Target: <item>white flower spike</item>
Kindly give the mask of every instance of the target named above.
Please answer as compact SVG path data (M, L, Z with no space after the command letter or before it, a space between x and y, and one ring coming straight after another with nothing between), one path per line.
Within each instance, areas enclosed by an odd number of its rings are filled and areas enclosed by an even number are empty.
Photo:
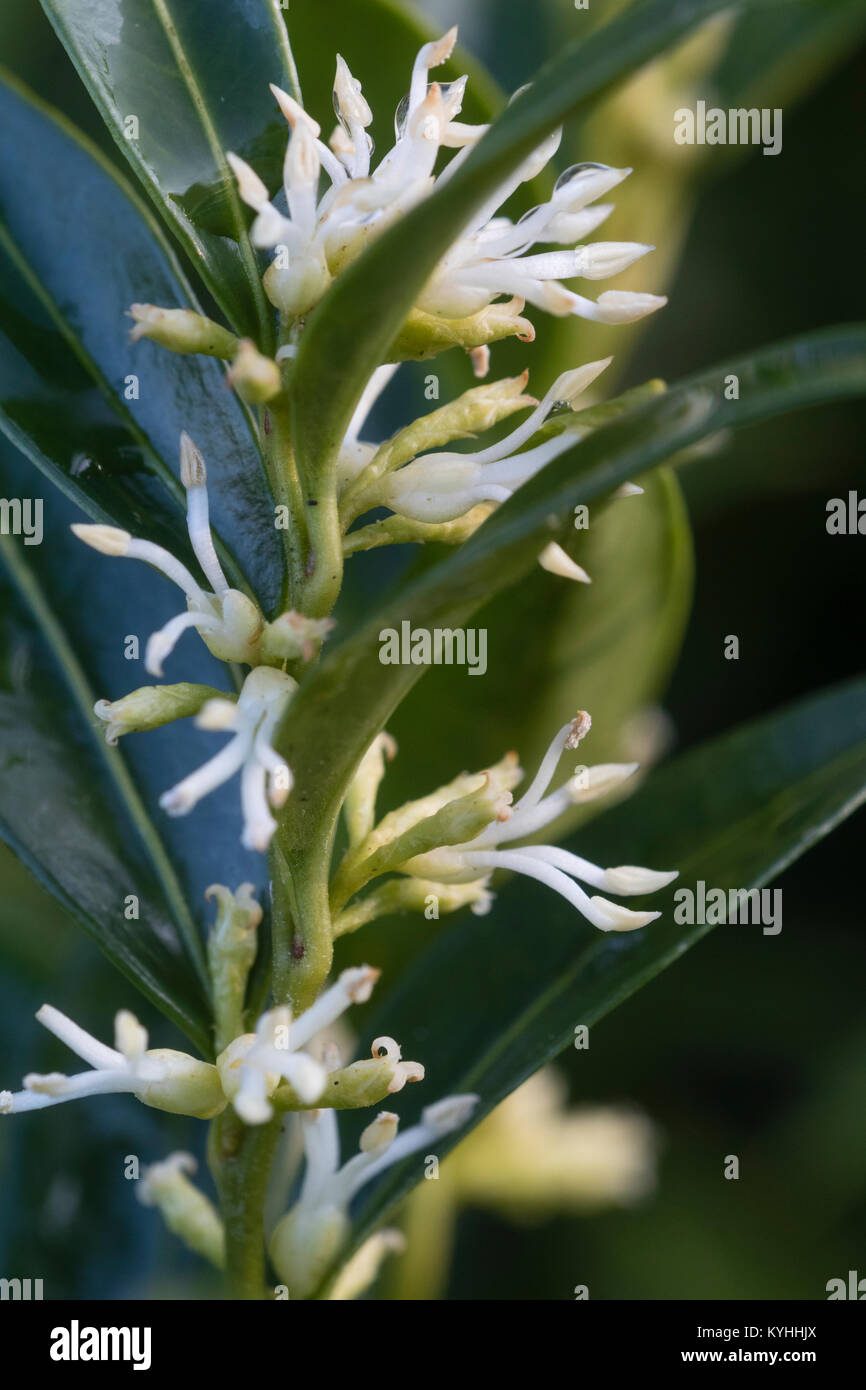
M256 213L251 235L256 246L277 248L278 253L265 276L265 288L274 305L291 317L303 316L321 297L330 282L374 237L452 176L488 127L458 122L467 80L465 76L446 84L428 81L430 71L451 58L457 35L456 26L440 39L423 45L414 62L408 95L399 104L395 120L396 143L374 169L368 128L374 118L358 81L338 54L334 86L334 102L339 124L327 145L320 138L320 128L293 98L277 87L270 88L291 130L284 169L284 193L289 216L277 210L256 172L233 153L228 156L242 198ZM563 287L562 280L608 278L654 248L633 242L597 243L526 256L534 245L572 245L590 234L611 211L610 205L593 205L632 171L590 163L574 165L558 178L551 198L514 223L498 211L517 188L540 173L558 149L561 133L556 131L487 199L438 266L416 304L420 312L440 318L464 320L487 308L500 295L514 296L557 315L575 315L605 323L627 323L661 307L667 301L655 295L607 292L594 301ZM441 149L458 150L437 177L434 172ZM320 174L325 173L329 186L319 193Z
M576 747L592 723L584 711L562 727L554 738L531 785L505 817L494 821L471 841L461 845L444 847L421 855L401 866L401 872L432 880L455 883L474 882L500 868L535 878L564 897L593 925L603 931L631 931L647 925L661 914L631 911L600 896L588 896L576 880L621 896L641 895L657 891L677 878L677 871L657 871L631 866L604 869L566 850L554 846L524 845L511 850L500 846L536 835L542 828L559 818L568 807L608 793L637 770L637 764L607 764L583 769L559 789L546 794L564 750Z
M480 1097L470 1094L448 1097L422 1111L421 1122L398 1135L398 1116L382 1111L362 1133L358 1153L340 1167L339 1134L334 1110L315 1110L302 1115L306 1168L298 1202L274 1229L269 1247L276 1270L288 1285L293 1297L304 1298L316 1288L346 1237L349 1223L348 1210L352 1199L364 1185L390 1167L417 1152L428 1150L447 1134L461 1127L469 1118Z
M37 1019L93 1069L70 1077L59 1073L26 1075L21 1092L0 1091L0 1115L35 1110L91 1095L130 1092L145 1104L161 1110L208 1119L225 1109L225 1101L216 1067L173 1049L148 1050L148 1033L131 1013L122 1009L115 1017L115 1048L111 1048L97 1040L54 1007L44 1004L37 1013Z
M267 849L277 824L269 808L279 809L285 802L293 784L291 769L272 746L272 740L297 688L297 683L285 673L270 667L255 667L246 678L237 702L221 699L207 700L196 719L196 725L208 730L233 732L234 736L215 756L160 797L160 804L172 817L189 813L201 799L241 771L241 800L244 822L242 841L245 848L260 851Z

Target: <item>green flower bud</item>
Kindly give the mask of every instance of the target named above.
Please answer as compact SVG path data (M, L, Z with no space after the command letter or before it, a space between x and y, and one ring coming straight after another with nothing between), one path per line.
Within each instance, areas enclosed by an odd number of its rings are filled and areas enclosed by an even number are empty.
M421 1063L402 1060L401 1049L394 1039L384 1036L373 1040L370 1059L363 1059L328 1073L325 1089L314 1102L304 1102L290 1085L281 1085L272 1098L275 1105L285 1110L316 1109L349 1109L369 1107L402 1090L406 1084L424 1080L425 1070Z
M276 396L282 388L280 369L276 361L260 353L251 339L241 339L226 379L244 400L253 404L262 404Z
M114 746L120 736L127 733L148 731L178 719L198 714L206 702L213 698L229 698L215 688L200 684L181 683L172 685L142 687L115 701L99 700L94 707L94 713L107 724L105 734L106 742Z
M417 802L409 803L386 816L360 846L346 855L335 878L332 903L337 910L369 880L381 874L398 870L431 879L437 879L436 871L426 872L426 856L440 847L461 844L474 838L493 821L507 816L511 797L510 789L520 777L516 757L512 754L488 772L462 775L446 787Z
M505 303L495 303L466 318L446 319L413 308L385 358L389 361L424 360L455 346L470 351L480 346L495 342L510 336L516 336L521 342L530 343L535 339L535 329L529 320L520 316L525 302L517 297Z
M349 837L350 846L357 846L372 831L375 821L375 806L378 788L385 775L385 760L393 760L397 751L396 742L385 732L381 732L373 741L361 760L347 792L342 808Z
M320 1284L333 1260L348 1237L350 1223L347 1214L335 1205L308 1208L300 1205L280 1219L269 1240L269 1254L280 1279L287 1285L291 1299L303 1299L309 1297Z
M129 314L136 323L130 335L133 342L146 337L175 352L184 354L197 353L229 360L237 350L238 340L232 333L215 322L189 309L165 309L154 305L137 303L130 306Z
M243 1032L243 1014L247 980L257 953L257 929L262 917L262 908L253 896L253 885L245 882L233 893L224 885L214 884L206 890L206 898L216 898L218 905L217 917L208 939L208 961L212 984L216 1025L217 1050L221 1052L231 1040Z
M478 504L456 520L439 523L422 522L395 514L354 530L343 538L343 556L387 545L396 544L436 542L443 544L460 544L471 536L486 519L495 507L495 503L484 502Z
M352 903L333 919L332 925L334 938L354 931L373 920L407 911L422 912L435 920L468 905L480 915L489 909L493 897L486 888L487 879L466 883L444 883L415 876L390 880L365 896ZM429 911L435 904L435 912Z
M165 1064L168 1073L161 1079L146 1082L136 1092L139 1099L146 1105L171 1113L209 1119L220 1113L227 1106L217 1067L172 1049L152 1049L143 1054L146 1059Z

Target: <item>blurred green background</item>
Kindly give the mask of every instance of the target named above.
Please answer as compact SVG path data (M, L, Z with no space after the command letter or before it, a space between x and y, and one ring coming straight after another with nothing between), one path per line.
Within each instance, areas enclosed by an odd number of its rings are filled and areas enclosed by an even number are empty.
M568 1299L579 1282L596 1298L822 1298L827 1280L866 1265L866 1023L862 1003L866 956L859 874L862 811L784 876L784 930L770 939L749 928L724 927L593 1030L590 1050L566 1055L560 1064L574 1102L632 1102L654 1121L661 1137L658 1183L650 1197L630 1209L517 1223L469 1206L460 1216L447 1298ZM645 81L582 132L569 132L570 156L619 163L633 144L635 171L609 229L612 237L657 241L660 269L642 262L627 286L659 290L671 271L669 307L628 340L605 329L550 330L549 350L581 360L616 349L621 386L656 376L671 379L788 334L864 317L861 197L866 61L861 47L863 6L817 4L829 17L817 40L785 53L761 73L745 71L760 47L725 54L729 31L720 26L710 47L717 86L688 63ZM696 537L696 589L683 651L664 702L680 749L862 669L864 540L825 533L825 502L854 488L866 495L860 407L814 410L740 435L680 473ZM44 1279L51 1297L196 1296L211 1287L197 1265L128 1195L118 1152L155 1160L171 1147L195 1147L200 1137L191 1125L116 1097L44 1113L37 1126L4 1126L0 1138L0 1271ZM5 851L0 852L0 1032L5 1086L27 1071L61 1064L59 1049L31 1021L34 1010L58 989L81 1000L80 1019L107 1031L113 1011L125 1003L153 1023L138 999ZM509 92L581 25L600 22L616 7L594 0L587 14L564 0L432 0L423 7L432 22L461 22L461 37ZM713 151L696 176L666 136L675 107L718 90L748 90L751 105L784 107L784 152L768 159L757 149ZM35 0L6 0L0 19L2 61L116 154ZM406 718L423 721L432 752L448 715L425 681L414 694ZM358 603L399 558L357 568ZM722 658L727 634L740 636L740 660ZM740 1156L740 1180L723 1179L725 1156ZM496 369L524 365L522 352L493 359ZM778 4L781 26L805 7ZM496 905L508 931L509 895ZM380 1291L399 1287L392 1271Z

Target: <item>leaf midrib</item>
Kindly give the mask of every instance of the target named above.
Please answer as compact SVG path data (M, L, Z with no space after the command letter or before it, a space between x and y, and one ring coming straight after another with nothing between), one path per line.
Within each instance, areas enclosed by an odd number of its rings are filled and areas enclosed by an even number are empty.
M203 93L174 23L167 0L152 0L154 11L163 31L217 167L231 208L241 260L253 297L262 338L261 347L266 350L273 332L272 320L249 235L241 201L220 140L210 115Z

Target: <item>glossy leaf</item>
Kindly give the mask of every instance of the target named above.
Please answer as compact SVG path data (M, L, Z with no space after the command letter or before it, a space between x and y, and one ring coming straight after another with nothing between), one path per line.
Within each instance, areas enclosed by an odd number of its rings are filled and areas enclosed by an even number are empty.
M78 659L32 569L27 545L8 536L0 544L3 590L3 675L0 699L0 833L37 876L97 941L111 961L204 1050L211 1046L200 943L174 871L152 825L119 751L108 747L91 713L95 697ZM137 899L137 916L128 914L131 898Z
M597 863L636 862L680 869L679 881L651 900L664 917L640 932L610 936L595 932L562 901L526 879L508 886L487 918L461 917L424 952L365 1031L399 1037L407 1056L423 1056L427 1068L422 1105L447 1094L473 1091L481 1095L475 1122L534 1071L571 1043L577 1024L591 1025L670 964L711 929L708 924L679 924L673 919L674 891L703 879L708 887L749 890L768 883L866 800L866 680L834 689L716 739L652 774L632 798L611 810L582 832L573 846ZM422 1175L423 1165L417 1159L400 1166L360 1200L355 1223L359 1240ZM419 1103L414 1094L400 1110L406 1124ZM435 1025L444 1000L448 1001L448 1028ZM762 926L741 924L724 929L761 934ZM763 949L775 950L773 935L762 935ZM436 1145L440 1159L451 1145L447 1138Z
M572 553L593 579L590 585L567 583L537 566L515 586L481 608L472 624L486 633L486 672L471 679L464 667L434 667L388 723L401 752L390 766L383 792L395 806L463 768L489 766L508 748L518 749L524 766L534 766L564 716L583 707L593 714L593 761L624 760L631 756L629 720L659 697L678 652L691 594L692 560L688 520L678 484L670 470L658 470L643 479L644 495L590 508L589 530L576 533ZM432 736L419 742L414 736L420 723ZM447 768L442 765L441 748L448 749Z
M0 438L0 495L42 503L43 543L19 547L33 584L41 591L62 639L72 652L92 699L81 704L88 738L101 753L105 727L91 713L95 698L114 700L153 680L144 670L143 659L148 636L184 607L176 587L147 565L100 555L80 543L68 528L80 515L62 494L50 488L40 498L31 466ZM210 916L203 893L211 883L251 881L261 895L267 884L267 859L242 848L240 803L237 781L203 800L190 815L171 820L158 802L161 794L215 753L225 737L201 731L187 718L143 734L124 736L112 755L112 766L126 767L140 801L149 836L171 867L189 924L194 918L199 930ZM186 633L165 664L166 681L184 679L230 691L231 671L209 653L196 633ZM11 829L16 831L14 802L8 810ZM77 872L74 860L68 866L70 874ZM54 875L63 889L61 873Z
M285 144L285 123L278 113L267 83L293 87L292 61L280 4L272 0L114 0L43 0L43 6L116 142L188 252L233 328L270 344L274 319L260 283L260 268L248 236L247 217L225 158L226 149L253 160L275 186Z
M96 520L112 522L190 555L185 533L183 491L178 478L178 434L185 428L198 443L208 462L213 521L236 584L252 588L269 607L280 592L280 561L272 507L254 434L235 396L226 388L222 366L212 358L177 356L148 341L131 344L125 310L135 300L173 306L189 303L190 292L173 255L147 212L98 153L67 124L9 80L0 83L0 119L6 134L0 154L0 260L4 289L0 302L0 427L50 480Z

